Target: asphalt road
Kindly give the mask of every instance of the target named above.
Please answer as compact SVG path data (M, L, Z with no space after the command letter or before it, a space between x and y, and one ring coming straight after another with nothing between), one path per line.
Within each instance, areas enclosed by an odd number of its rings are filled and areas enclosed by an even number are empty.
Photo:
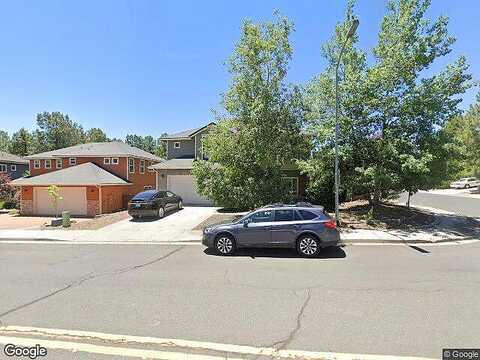
M480 311L480 243L466 245L425 247L426 253L407 246L356 246L330 250L317 259L302 259L288 251L246 251L235 257L221 257L212 255L201 246L119 245L4 244L0 245L0 320L3 325L26 326L170 338L254 346L270 346L285 349L373 354L407 355L439 358L443 347L479 347L480 329L478 318ZM106 359L111 357L77 353L73 356L67 351L53 351L47 359Z
M460 215L474 217L480 217L480 199L476 198L471 198L463 196L446 195L426 193L427 192L420 192L413 195L411 199L411 204L414 205L435 208L455 213ZM398 202L405 204L407 200L407 194L405 193L400 196Z

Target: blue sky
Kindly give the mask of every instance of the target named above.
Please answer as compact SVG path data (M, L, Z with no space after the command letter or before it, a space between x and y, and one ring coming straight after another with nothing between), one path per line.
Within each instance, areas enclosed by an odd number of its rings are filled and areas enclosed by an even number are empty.
M325 63L321 56L320 47L331 35L336 22L342 18L346 1L335 0L191 1L123 1L119 0L83 1L25 1L0 1L0 128L11 133L22 126L34 130L36 113L43 111L62 111L87 128L102 127L110 137L123 137L128 133L158 136L164 132L172 132L198 126L213 120L212 109L219 108L220 94L228 88L229 77L224 64L239 37L241 20L247 17L255 21L270 19L275 8L295 22L296 30L291 39L294 47L294 54L288 78L290 82L304 83L323 70ZM465 0L458 2L447 0L434 0L428 15L434 17L443 14L450 17L449 32L458 39L450 55L434 64L431 71L438 71L461 54L466 55L475 78L480 80L480 32L478 24L479 0ZM386 0L357 0L356 11L360 20L359 34L361 48L370 49L375 45L382 16L385 12ZM467 108L474 100L477 88L464 95L463 108Z

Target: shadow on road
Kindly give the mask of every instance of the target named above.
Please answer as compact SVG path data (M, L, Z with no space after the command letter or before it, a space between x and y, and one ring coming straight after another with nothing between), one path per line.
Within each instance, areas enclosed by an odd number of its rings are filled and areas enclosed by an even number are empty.
M233 257L250 257L254 259L258 257L259 258L302 258L295 250L291 249L281 249L259 248L241 248L236 251L234 255L230 255ZM305 258L305 260L314 260L336 258L345 258L346 254L344 250L340 247L329 247L322 250L317 257L313 258ZM204 249L205 254L212 256L222 256L217 254L215 250L211 248Z
M474 237L478 237L480 234L480 221L470 217L460 215L452 214L435 214L435 219L433 223L425 227L424 230L433 234L440 233L455 235L459 236Z

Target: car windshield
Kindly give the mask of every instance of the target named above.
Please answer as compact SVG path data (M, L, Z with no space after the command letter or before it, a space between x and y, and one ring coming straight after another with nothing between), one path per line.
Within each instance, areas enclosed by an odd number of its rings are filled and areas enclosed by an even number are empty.
M135 201L142 200L144 201L153 199L153 198L157 192L158 191L152 190L148 190L150 191L145 191L137 194L131 199Z

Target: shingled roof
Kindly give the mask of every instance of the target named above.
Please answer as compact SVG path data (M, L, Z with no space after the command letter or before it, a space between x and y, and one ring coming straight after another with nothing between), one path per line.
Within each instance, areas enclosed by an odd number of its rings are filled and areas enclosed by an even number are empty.
M31 177L17 179L10 182L11 185L18 186L42 186L57 185L61 186L84 185L130 185L130 183L116 176L93 163L89 162L75 166Z
M161 140L174 140L189 139L196 134L206 128L216 123L212 122L208 124L200 127L186 130L181 132L170 134L165 135L161 137Z
M14 163L17 164L27 164L30 162L29 161L23 158L16 155L1 151L0 152L0 162Z
M104 157L108 156L123 157L136 157L154 161L162 161L162 159L141 149L129 145L120 141L114 141L110 142L95 142L77 145L60 149L27 156L26 159L39 159L65 157Z

